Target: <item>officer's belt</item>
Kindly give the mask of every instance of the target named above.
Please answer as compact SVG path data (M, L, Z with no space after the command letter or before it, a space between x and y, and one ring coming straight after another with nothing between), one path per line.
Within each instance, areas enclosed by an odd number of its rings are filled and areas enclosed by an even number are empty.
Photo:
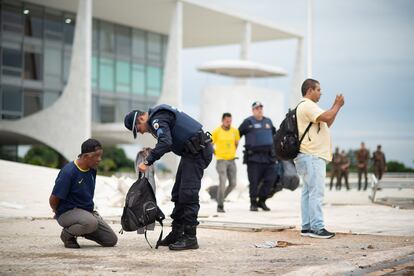
M258 148L256 149L247 149L246 152L249 156L250 155L258 153L270 153L272 152L272 148Z
M209 132L203 132L201 129L197 134L187 140L184 145L184 151L189 153L196 154L206 147L206 146L212 142L211 135Z

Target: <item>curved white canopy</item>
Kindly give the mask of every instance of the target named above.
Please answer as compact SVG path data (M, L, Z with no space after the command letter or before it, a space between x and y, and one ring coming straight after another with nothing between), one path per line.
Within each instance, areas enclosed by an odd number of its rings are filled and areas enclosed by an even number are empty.
M245 22L251 22L252 26L252 42L265 41L284 39L293 39L303 37L300 33L289 29L273 22L261 18L257 18L230 10L225 8L220 5L214 5L205 0L180 0L183 4L183 48L201 47L222 45L237 44L241 43L241 35L244 31ZM173 11L177 0L99 0L97 1L92 1L92 9L93 17L120 24L165 34L169 33ZM78 0L26 0L26 1L50 7L73 12L77 11Z
M254 78L273 77L284 76L288 73L283 69L279 67L262 64L246 60L213 60L215 61L210 61L202 65L197 68L199 71L212 73L222 75L239 78Z

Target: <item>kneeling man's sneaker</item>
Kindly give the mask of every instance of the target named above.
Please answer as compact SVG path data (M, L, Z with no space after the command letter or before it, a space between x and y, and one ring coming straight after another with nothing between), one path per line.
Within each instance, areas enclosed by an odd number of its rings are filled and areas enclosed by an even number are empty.
M316 238L327 239L331 238L335 236L335 233L330 232L323 228L324 229L316 230L311 230L309 234L310 237Z
M303 229L302 231L301 229L301 236L310 236L311 230L307 229Z
M63 229L60 237L66 248L70 248L75 249L80 248L79 244L77 242L76 237L72 235L64 229Z

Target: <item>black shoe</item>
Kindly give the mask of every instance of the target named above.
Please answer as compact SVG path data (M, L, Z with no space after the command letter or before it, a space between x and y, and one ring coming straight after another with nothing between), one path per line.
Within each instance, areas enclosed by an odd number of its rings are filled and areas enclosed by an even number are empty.
M264 211L268 211L272 210L265 204L265 200L267 199L260 199L257 204L258 207L263 209Z
M329 239L335 236L335 233L330 232L323 228L324 229L316 230L311 230L309 236L313 238Z
M180 236L176 242L172 244L169 245L169 249L172 250L177 250L175 251L181 250L198 249L199 247L197 240L196 233L196 226L186 225L184 228L184 234Z
M307 229L303 229L302 231L301 229L301 236L306 236L306 237L310 236L310 234L311 230Z
M63 229L60 236L61 239L64 244L65 248L70 248L75 249L80 248L79 244L77 242L76 237L72 235L64 229Z
M224 207L222 205L218 205L217 208L217 212L220 213L225 213Z
M184 231L184 226L182 225L175 224L173 223L172 227L172 231L162 240L157 244L160 246L168 246L178 241L179 237L183 235Z
M258 211L258 207L256 199L251 199L250 211L258 212L256 211Z

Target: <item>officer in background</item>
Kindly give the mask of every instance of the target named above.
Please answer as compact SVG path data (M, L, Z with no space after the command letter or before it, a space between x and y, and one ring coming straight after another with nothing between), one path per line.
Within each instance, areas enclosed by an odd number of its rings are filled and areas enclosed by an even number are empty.
M263 116L263 106L261 102L257 101L252 104L252 111L253 115L245 119L239 127L240 137L245 136L245 140L244 163L247 164L247 170L249 182L249 190L251 203L250 207L250 211L258 211L258 207L262 208L265 211L270 211L265 202L268 196L269 190L271 186L276 180L276 169L275 156L273 148L273 136L276 131L270 118L268 118ZM259 185L263 179L263 183L260 188Z
M135 139L138 132L142 134L147 132L152 134L157 140L156 146L150 153L146 160L138 165L139 171L144 172L148 170L149 166L168 152L172 151L177 155L182 156L177 170L175 182L171 193L174 204L174 208L171 216L172 220L172 231L158 244L161 246L169 246L169 250L178 250L195 249L199 248L196 236L196 232L198 212L200 207L199 202L199 192L201 185L201 181L204 171L210 163L212 158L213 150L209 133L204 133L200 123L185 113L175 108L168 105L163 104L154 107L147 112L143 112L135 109L125 116L124 123L126 128L132 131Z
M372 156L374 169L374 174L377 179L377 180L381 180L384 172L387 170L385 155L381 150L381 145L379 145L378 144L377 149L373 154L373 158Z
M336 148L332 158L331 169L330 189L331 190L332 190L333 182L334 178L336 178L336 183L336 185L335 183L336 190L339 185L339 181L341 172L340 165L341 167L341 155L337 146Z
M349 171L350 161L345 151L343 149L340 155L340 174L339 181L338 186L339 184L338 190L341 190L341 183L343 177L345 181L345 183L346 189L350 191L348 179L349 175Z
M358 172L358 190L361 190L361 182L362 174L364 174L365 180L364 190L368 189L367 188L368 183L367 174L368 165L369 157L369 152L365 147L365 143L363 142L362 141L361 146L356 155Z

